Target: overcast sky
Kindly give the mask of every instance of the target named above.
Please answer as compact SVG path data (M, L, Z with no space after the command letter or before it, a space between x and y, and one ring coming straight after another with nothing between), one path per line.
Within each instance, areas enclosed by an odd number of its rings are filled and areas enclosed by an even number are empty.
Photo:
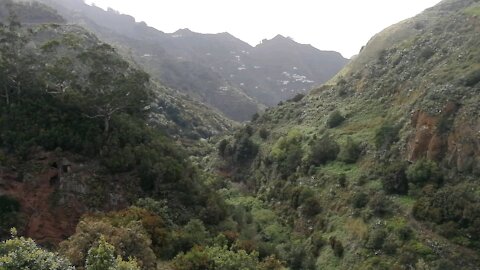
M358 53L361 47L367 43L372 36L388 26L415 15L441 1L439 0L240 0L102 0L86 0L87 4L93 2L98 6L104 8L110 7L120 12L134 16L139 21L144 21L151 26L165 32L170 33L182 28L188 28L193 31L203 33L214 33L227 32L253 45L258 44L262 39L271 38L278 34L291 37L299 43L310 44L320 49L337 51L347 58Z

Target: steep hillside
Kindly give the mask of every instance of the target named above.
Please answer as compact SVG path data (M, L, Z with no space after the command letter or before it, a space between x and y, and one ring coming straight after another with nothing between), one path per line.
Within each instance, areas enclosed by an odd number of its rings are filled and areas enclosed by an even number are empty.
M148 74L126 60L111 46L101 41L82 27L66 23L54 10L39 4L2 0L0 7L0 269L10 270L25 269L71 270L76 269L145 270L168 269L284 269L283 264L270 251L259 253L243 241L236 241L237 231L232 221L234 216L250 220L243 231L247 232L255 225L250 213L241 207L226 202L226 197L219 190L229 184L212 174L199 169L197 165L205 154L206 140L198 140L191 144L183 130L194 132L202 130L209 136L217 128L204 124L201 112L189 111L181 96L172 100L166 95L174 93L149 78ZM180 139L178 144L167 132L171 132ZM192 153L198 154L199 158L191 157ZM183 119L192 115L194 119Z
M445 0L436 6L413 18L387 29L373 38L360 54L330 85L322 86L303 98L300 96L266 112L233 136L227 137L218 143L220 171L239 185L245 186L283 219L282 237L272 235L262 241L273 244L277 253L293 269L477 269L480 264L480 215L477 210L480 202L480 188L478 181L480 174L480 102L480 2L472 0ZM285 250L284 245L299 244L291 250Z
M178 104L163 94L164 88L149 79L147 74L131 65L118 54L113 47L100 41L92 34L79 26L63 24L60 16L46 6L35 4L15 4L10 1L1 1L0 6L0 23L0 83L1 87L0 116L0 231L2 238L13 224L24 234L46 244L57 244L73 233L76 225L82 214L93 211L106 211L128 207L139 198L147 196L167 201L172 210L177 208L176 220L181 222L194 213L207 216L210 210L205 210L205 202L209 199L209 205L215 205L214 192L203 183L203 178L189 160L185 150L166 133L175 131L176 136L186 140L181 130L200 133L195 136L208 136L221 127L209 126L197 117L203 117L199 112L185 111L185 104ZM194 120L182 118L190 115Z
M258 46L253 47L227 33L215 34L199 34L186 29L181 29L174 33L168 34L149 27L144 23L136 23L134 17L119 14L113 10L104 10L84 4L82 0L59 1L55 0L41 0L60 11L69 21L82 25L129 54L151 74L162 82L218 109L230 118L241 121L248 120L256 112L292 97L298 93L304 93L313 87L326 81L336 74L347 62L339 53L319 51L310 46L299 44L287 38L279 37Z

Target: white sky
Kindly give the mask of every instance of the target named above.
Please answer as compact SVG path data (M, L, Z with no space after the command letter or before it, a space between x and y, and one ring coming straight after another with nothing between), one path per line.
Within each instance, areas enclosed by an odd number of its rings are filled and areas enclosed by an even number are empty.
M366 44L371 37L385 28L404 19L411 17L436 4L441 0L241 0L104 0L86 0L87 4L93 2L98 6L104 8L110 7L123 13L134 16L137 21L143 21L159 30L170 33L182 28L188 28L193 31L203 33L214 33L227 32L253 45L258 44L262 39L271 38L278 34L291 37L299 43L310 44L320 49L337 51L347 58L358 53L361 47Z

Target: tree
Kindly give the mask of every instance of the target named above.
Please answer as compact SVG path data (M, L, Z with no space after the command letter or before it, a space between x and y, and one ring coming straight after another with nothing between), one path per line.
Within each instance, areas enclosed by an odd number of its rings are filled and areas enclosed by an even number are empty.
M15 228L11 230L11 238L0 243L0 269L5 270L17 270L21 269L38 270L43 270L47 269L52 270L74 270L75 268L65 259L59 256L58 254L46 251L37 246L35 242L31 239L22 237L17 237Z
M94 246L89 249L86 261L85 268L87 270L140 270L140 269L135 260L130 258L128 261L123 261L120 256L114 257L115 250L114 246L110 244L106 241L104 236L101 236L97 246Z
M150 93L146 86L149 80L148 74L142 71L131 68L129 64L118 56L110 45L104 44L93 47L78 56L79 58L89 71L87 75L88 83L81 92L73 91L70 93L73 99L82 105L82 107L87 109L84 115L89 118L99 118L104 120L104 132L108 133L110 129L110 121L115 114L122 112L126 112L130 114L140 114L148 104Z
M3 95L6 105L9 106L12 101L12 92L16 92L17 96L20 95L21 89L21 85L19 77L24 73L25 69L22 70L22 67L29 58L22 53L22 50L26 44L27 40L23 34L21 29L21 25L16 15L13 10L13 3L10 1L6 1L5 7L8 11L7 24L0 27L0 80L2 81Z
M94 246L89 249L86 261L85 270L111 270L115 269L116 261L114 255L115 248L110 244L106 241L104 236L101 236L97 246Z

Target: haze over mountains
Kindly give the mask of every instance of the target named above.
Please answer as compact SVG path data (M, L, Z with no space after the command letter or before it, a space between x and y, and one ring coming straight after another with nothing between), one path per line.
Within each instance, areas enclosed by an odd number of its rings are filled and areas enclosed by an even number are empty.
M152 75L168 86L186 93L197 99L218 109L232 119L241 121L248 120L256 112L290 98L299 93L306 93L312 88L325 82L335 75L349 61L336 52L321 51L309 45L299 44L288 38L279 35L271 40L265 40L260 44L253 47L227 33L213 34L199 34L184 28L170 34L164 33L148 26L144 23L137 23L133 17L121 14L111 9L107 11L97 7L87 5L81 0L43 0L41 1L55 7L70 22L79 24L94 32L103 39L121 48Z

